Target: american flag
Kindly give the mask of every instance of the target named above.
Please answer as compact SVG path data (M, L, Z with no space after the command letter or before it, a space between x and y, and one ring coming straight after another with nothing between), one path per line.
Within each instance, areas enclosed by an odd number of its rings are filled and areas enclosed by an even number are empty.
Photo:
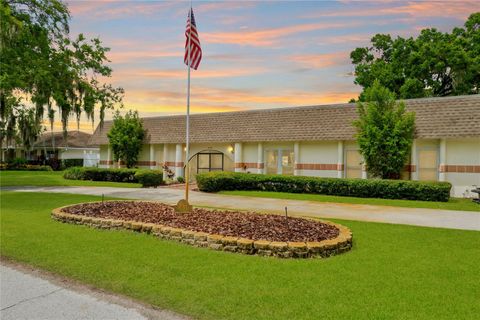
M191 59L190 63L190 67L197 70L201 60L202 56L202 52L199 38L196 26L194 15L192 9L190 9L187 21L187 24L185 33L186 37L185 52L184 61L186 65L189 65L189 61L188 57L189 51L189 36L190 38L190 55Z

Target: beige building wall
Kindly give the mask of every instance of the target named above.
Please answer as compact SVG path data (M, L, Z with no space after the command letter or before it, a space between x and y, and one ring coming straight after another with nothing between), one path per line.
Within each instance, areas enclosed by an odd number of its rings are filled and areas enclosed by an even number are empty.
M349 157L356 166L356 170L351 170L357 178L366 178L365 168L360 165L363 161L358 153L358 146L355 141L329 141L327 142L285 142L241 143L241 159L237 159L242 169L236 171L255 173L266 171L269 154L273 151L284 150L290 152L297 151L293 158L293 170L289 169L288 174L324 177L336 177L347 176ZM453 183L452 196L459 197L470 197L476 195L469 192L474 184L480 186L480 139L475 138L463 139L425 139L415 140L412 150L412 161L402 174L402 178L418 180L444 180ZM224 154L224 171L235 171L235 143L211 143L197 144L193 143L189 154L193 156L199 152L210 152L217 151ZM164 144L155 144L153 149L155 168L160 169L164 161ZM171 169L175 169L176 155L176 144L167 144L167 163ZM140 153L139 161L144 163L141 167L149 168L150 159L150 145L144 145ZM107 145L101 145L100 150L100 167L107 167L108 151ZM191 167L191 175L196 174L196 161L193 157L194 163ZM182 157L181 161L185 161L185 147L182 143Z
M257 164L258 158L258 143L243 143L242 158L242 162L246 169L244 170L247 172L253 173L257 173L258 163Z
M106 164L108 157L108 145L100 145L100 158L99 167L102 168L107 168L107 162Z
M478 195L470 192L474 185L475 185L480 187L480 139L476 138L477 139L446 139L446 166L442 169L445 171L446 181L451 182L454 187L452 192L455 197L475 197Z
M192 144L190 147L190 155L191 159L190 166L191 167L190 174L192 177L196 175L197 171L197 159L196 155L199 153L217 153L215 152L223 153L224 161L224 171L234 171L234 159L233 148L232 144L226 143L206 143L202 144Z
M325 177L331 177L336 178L338 174L337 166L338 158L338 154L337 150L338 144L336 141L328 141L324 142L299 142L299 151L297 167L298 175Z
M83 159L84 157L84 150L86 149L74 149L71 148L67 149L60 149L59 152L59 158L62 159Z

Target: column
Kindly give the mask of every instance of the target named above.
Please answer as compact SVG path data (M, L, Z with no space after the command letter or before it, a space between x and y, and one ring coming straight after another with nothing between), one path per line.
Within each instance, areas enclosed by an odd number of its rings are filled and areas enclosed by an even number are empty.
M446 159L446 139L444 138L443 137L440 141L439 168L439 181L446 181L446 164L447 166Z
M176 144L176 148L175 167L175 175L178 179L178 177L183 177L184 175L183 165L184 167L183 158L183 145L181 144Z
M301 163L300 162L300 147L299 142L295 142L294 145L294 164L293 162L294 170L294 176L295 176L299 175L299 171L297 168L297 164Z
M257 148L257 173L262 174L264 173L264 158L263 143L259 142Z
M167 164L168 160L168 144L164 143L163 148L163 165L165 166Z
M110 167L111 159L111 149L109 145L107 147L107 162L106 166L109 170Z
M338 141L337 146L337 177L339 178L343 178L344 176L344 146L343 141Z
M155 169L156 165L155 158L155 149L153 144L150 144L150 169Z
M418 180L417 160L417 151L416 140L414 139L412 143L411 149L410 166L410 179L413 180Z
M367 179L368 177L367 173L367 169L365 161L363 158L363 154L361 157L362 157L362 171L361 178L363 179ZM360 153L360 150L359 151Z
M243 172L242 153L242 143L235 143L234 148L234 160L235 172Z

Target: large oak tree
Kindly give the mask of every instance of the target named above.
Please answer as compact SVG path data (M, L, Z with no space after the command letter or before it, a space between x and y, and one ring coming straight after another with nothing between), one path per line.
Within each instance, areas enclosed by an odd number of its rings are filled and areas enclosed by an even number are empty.
M105 56L108 50L98 38L88 39L82 34L72 39L69 34L69 24L70 14L66 5L61 0L0 0L0 143L15 137L18 117L27 114L25 109L33 109L35 117L22 117L33 121L32 128L48 118L52 127L57 111L66 135L69 118L74 115L78 125L82 112L93 122L96 109L102 122L107 109L121 103L124 90L98 80L110 76L112 71ZM29 140L33 139L37 131L33 130Z
M454 28L451 33L443 33L433 28L422 30L418 37L404 38L400 37L394 38L387 34L377 34L371 40L371 46L358 48L351 52L350 56L355 68L355 83L365 88L358 99L365 102L365 90L373 86L375 79L402 99L411 98L472 94L478 94L480 90L480 12L470 15L463 28Z

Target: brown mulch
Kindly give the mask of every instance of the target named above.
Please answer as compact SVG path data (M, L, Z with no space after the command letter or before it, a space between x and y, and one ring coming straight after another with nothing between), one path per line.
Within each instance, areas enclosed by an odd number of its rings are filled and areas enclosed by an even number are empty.
M289 242L321 241L334 238L339 235L339 230L333 226L316 221L299 218L268 214L259 214L251 212L224 211L196 208L190 213L179 214L175 212L172 206L160 203L133 201L110 201L102 203L88 203L76 205L63 209L67 213L93 217L152 223L201 232L246 238L254 240L261 240Z

